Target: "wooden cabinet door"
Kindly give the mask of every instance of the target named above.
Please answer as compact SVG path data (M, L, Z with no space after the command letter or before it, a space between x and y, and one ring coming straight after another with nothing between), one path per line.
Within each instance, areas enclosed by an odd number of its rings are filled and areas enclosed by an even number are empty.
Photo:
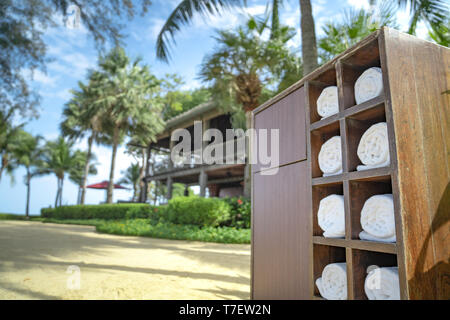
M307 162L305 161L281 167L276 175L264 175L260 172L253 175L253 184L252 261L252 299L310 299L311 273L311 223L310 202L307 191L309 187Z
M254 115L254 127L258 133L260 129L268 129L268 153L272 154L270 139L270 129L279 129L279 166L288 164L306 159L306 133L305 110L305 92L303 86L267 108ZM267 166L261 165L258 160L257 164L252 166L252 171L256 173Z

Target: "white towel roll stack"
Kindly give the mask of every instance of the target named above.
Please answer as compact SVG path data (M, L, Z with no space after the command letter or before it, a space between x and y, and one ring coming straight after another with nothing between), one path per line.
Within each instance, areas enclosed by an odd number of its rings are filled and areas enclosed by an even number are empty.
M381 68L374 67L366 70L357 80L355 84L355 98L357 105L379 96L384 93L383 86L383 80Z
M316 284L322 297L328 300L347 300L347 282L346 263L333 263L327 265L322 272L322 277L316 280Z
M387 122L381 122L371 126L363 135L360 140L357 151L357 154L360 160L364 164L357 167L358 171L366 170L375 168L389 166L390 164L389 144L387 128Z
M317 111L319 115L323 118L325 118L338 113L339 112L338 97L338 88L335 86L331 86L324 89L320 95L317 101Z
M342 173L342 161L341 140L341 136L334 136L325 142L322 146L318 156L318 161L320 169L323 173L323 176L329 176L338 174Z
M323 236L331 238L340 238L345 236L345 216L344 201L344 197L341 195L332 194L324 198L320 201L318 213L318 223L321 229L324 231Z
M364 288L367 296L369 300L400 300L400 292L398 271L398 267L374 267L368 274L365 280Z
M396 242L394 207L392 194L385 194L383 195L375 195L366 200L362 209L360 220L363 231L359 235L360 239L364 240L386 242Z

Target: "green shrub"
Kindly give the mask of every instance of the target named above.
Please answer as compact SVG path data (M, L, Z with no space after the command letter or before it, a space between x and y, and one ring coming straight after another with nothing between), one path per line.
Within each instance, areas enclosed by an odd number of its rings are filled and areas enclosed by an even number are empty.
M106 221L97 225L96 230L103 233L122 235L143 236L148 237L168 239L185 240L224 243L250 243L251 233L249 229L239 229L227 227L202 227L191 225L179 225L168 222L159 222L152 225L149 219L133 219L135 220L117 221Z
M164 217L170 222L177 224L203 226L217 226L221 223L230 219L230 206L223 200L216 198L206 198L195 196L190 196L188 197L177 197L170 200L167 206L164 210Z
M45 218L62 219L123 219L127 218L127 213L132 210L137 213L130 213L130 215L136 214L142 216L148 210L149 214L152 207L147 204L138 204L135 203L131 204L112 204L90 205L85 205L65 206L54 208L41 208L41 216Z
M0 213L0 220L26 220L26 216L22 215L10 214L4 214Z
M242 197L235 197L233 198L226 198L224 199L229 205L231 209L230 214L230 219L221 223L221 226L229 226L239 228L245 228L247 229L251 227L251 203L250 199Z
M162 211L160 207L148 205L147 206L143 205L144 206L134 206L129 209L126 213L126 219L149 219L157 221L160 219Z

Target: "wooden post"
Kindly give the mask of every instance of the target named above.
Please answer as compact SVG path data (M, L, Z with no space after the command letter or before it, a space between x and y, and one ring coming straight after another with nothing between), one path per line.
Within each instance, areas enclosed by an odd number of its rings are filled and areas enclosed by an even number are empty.
M148 193L148 184L147 177L149 176L150 172L150 166L151 150L152 144L150 144L147 149L147 158L145 172L144 183L144 187L140 194L140 200L138 200L142 203L144 203L147 201Z
M173 179L172 177L168 177L167 180L166 184L167 188L167 192L166 196L167 200L170 200L172 198L173 184Z
M252 149L251 141L250 137L246 137L246 164L244 170L244 180L243 193L244 197L246 197L250 198L251 196L252 170L250 162L250 153ZM247 129L251 129L253 127L252 120L252 113L247 111L246 116L246 123Z
M199 178L200 192L200 196L205 198L206 194L207 180L208 178L206 173L203 169L200 173Z
M167 179L166 185L167 187L167 193L166 197L168 201L169 200L172 198L173 186L173 179L170 175ZM169 171L171 171L174 167L174 165L171 156L172 150L174 146L175 141L170 140L170 145L169 164ZM172 132L170 135L170 139L171 138Z

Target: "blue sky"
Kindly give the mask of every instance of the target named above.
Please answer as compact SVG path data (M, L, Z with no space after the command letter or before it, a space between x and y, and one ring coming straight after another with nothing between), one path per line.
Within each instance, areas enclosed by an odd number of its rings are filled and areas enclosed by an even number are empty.
M247 9L208 18L195 17L193 24L176 35L177 46L172 49L172 61L168 64L157 61L155 55L155 47L156 37L164 21L179 2L179 0L154 0L148 14L144 18L138 17L130 22L123 22L126 26L125 48L130 57L142 57L145 63L149 64L156 75L161 77L168 73L176 73L182 76L185 82L184 90L202 86L197 75L202 58L214 48L215 42L212 38L215 29L230 29L245 21L248 14L256 15L264 13L267 0L249 0ZM39 119L29 122L26 128L30 133L43 135L47 140L55 139L59 134L59 126L63 106L70 98L69 90L77 87L77 81L85 79L87 69L96 67L97 53L93 42L85 28L69 29L62 25L45 31L45 40L48 46L48 56L54 59L48 65L46 74L36 70L30 80L31 84L42 96ZM19 169L14 172L15 183L11 184L8 176L4 176L0 184L0 213L23 213L25 209L26 188L23 183L24 169ZM327 21L341 19L344 8L352 8L368 7L368 0L345 0L341 1L325 0L312 0L313 12L316 22L316 30L319 37L322 33L321 26ZM53 205L56 194L56 178L51 175L32 180L31 189L31 214L39 214L41 208ZM109 147L95 147L94 151L98 160L98 175L89 177L88 184L108 180L111 152ZM281 22L299 30L299 0L286 0L281 10ZM125 149L122 145L118 152L115 175L117 181L125 169L135 160L124 153ZM77 195L77 187L66 179L63 194L63 204L75 204ZM98 190L87 190L87 203L96 204L104 200L105 192ZM132 192L125 190L115 190L114 201L129 199ZM408 20L408 12L399 12L398 21L404 31ZM299 33L290 44L293 50L299 51L301 45ZM426 37L424 26L420 25L418 37ZM87 149L86 141L80 141L76 146L81 149ZM30 74L25 69L24 74Z

